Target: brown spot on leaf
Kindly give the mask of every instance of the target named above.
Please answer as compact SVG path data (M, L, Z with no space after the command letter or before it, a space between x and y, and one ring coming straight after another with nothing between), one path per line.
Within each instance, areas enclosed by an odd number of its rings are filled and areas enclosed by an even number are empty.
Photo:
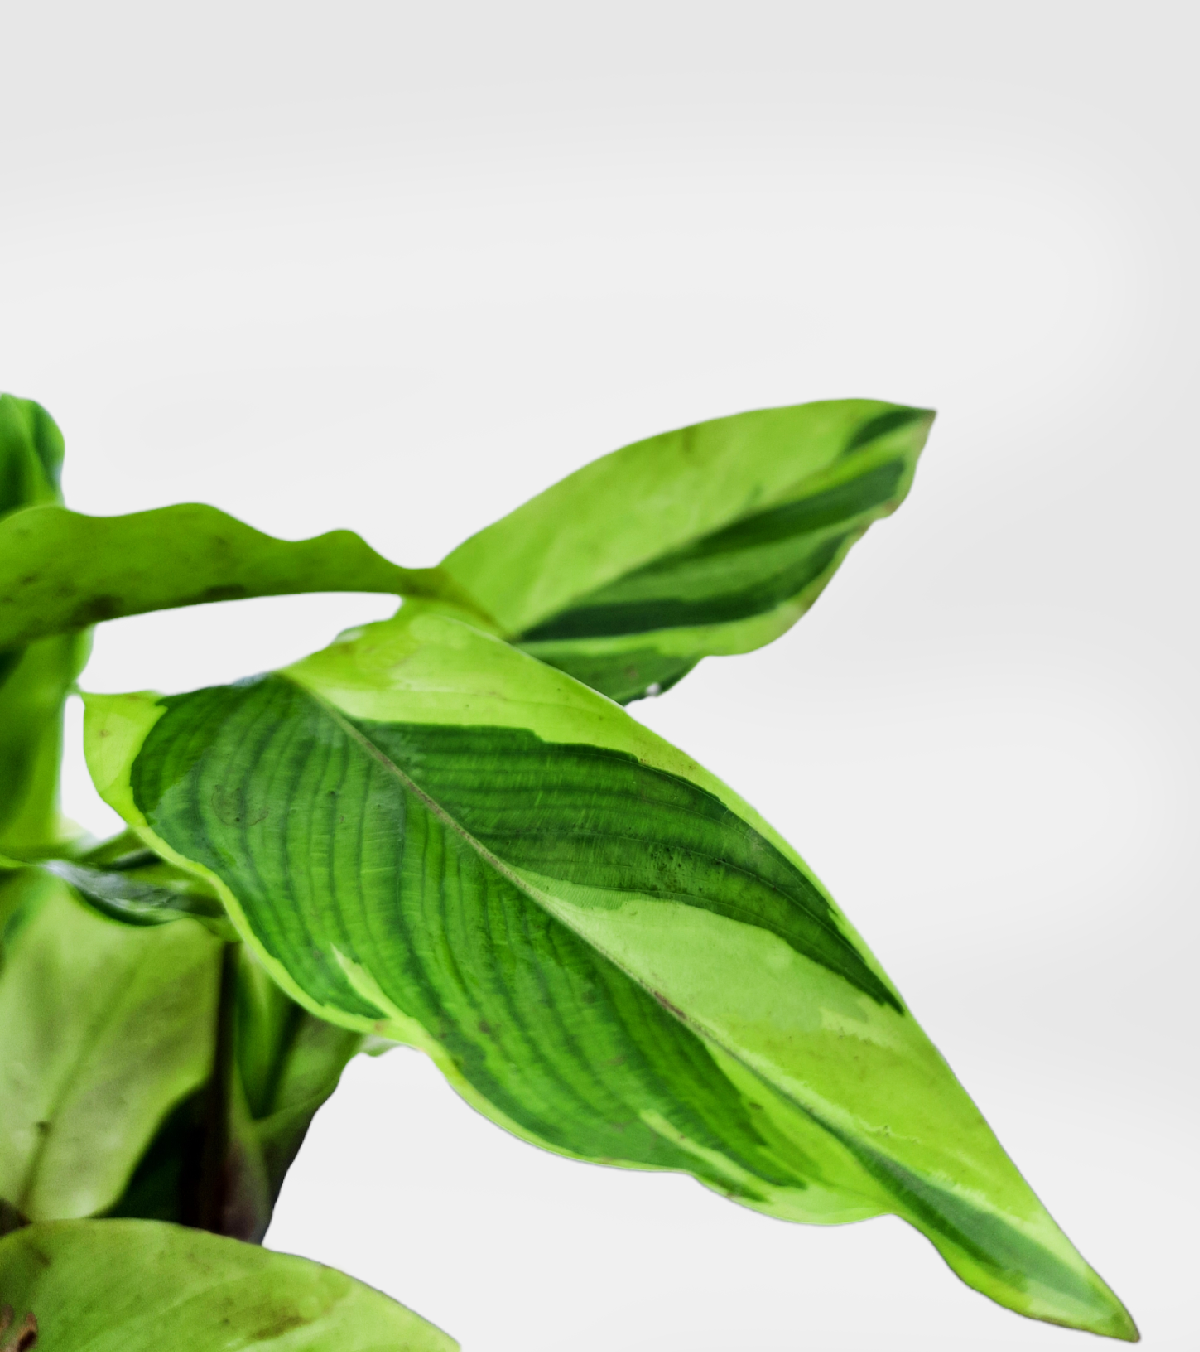
M282 1309L275 1311L270 1311L260 1324L257 1324L250 1335L253 1341L265 1342L279 1337L293 1329L302 1327L311 1321L294 1309Z
M38 1328L36 1318L32 1312L28 1312L21 1324L9 1339L0 1346L0 1352L26 1352L35 1347L38 1337ZM6 1305L0 1311L0 1337L7 1333L13 1318L12 1306Z

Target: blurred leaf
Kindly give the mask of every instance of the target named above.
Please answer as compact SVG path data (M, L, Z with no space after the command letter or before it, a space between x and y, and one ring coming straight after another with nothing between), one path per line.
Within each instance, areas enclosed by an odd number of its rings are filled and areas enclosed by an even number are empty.
M28 1313L36 1322L39 1349L54 1352L233 1352L259 1348L290 1352L454 1352L454 1340L398 1303L343 1274L315 1263L202 1232L149 1221L84 1220L34 1225L0 1240L0 1290L21 1319Z
M86 658L87 638L78 634L58 635L25 647L22 637L0 636L0 851L24 854L45 846L58 835L57 780L61 748L62 705ZM60 503L59 480L63 454L63 437L45 410L32 401L0 394L0 533L14 514L26 508L60 510L47 504Z
M763 410L705 422L638 442L590 463L471 538L447 556L442 565L497 621L504 637L622 703L668 689L705 656L748 652L781 636L808 610L869 524L895 510L907 493L934 415L924 410L867 400L840 400Z
M206 1042L211 1073L159 1120L148 1145L143 1134L134 1150L142 1155L118 1200L105 1204L106 1214L174 1221L257 1242L265 1233L282 1184L317 1110L333 1091L348 1060L363 1046L363 1035L318 1019L288 997L239 944L235 948L227 1011L212 994L220 964L219 944L210 946L211 977L189 1019ZM53 878L70 886L74 897L108 920L141 929L191 919L226 941L237 938L215 887L194 873L163 860L128 831L73 858L44 860L31 867L0 857L0 923L39 882ZM84 950L75 955L80 986L104 977L105 953L94 954L94 976ZM70 928L75 908L58 908L58 927ZM229 1055L222 1058L223 1020L228 1023ZM13 960L31 962L26 949L16 948ZM30 1011L15 1011L13 1033Z
M1003 1304L1029 1315L1127 1339L1136 1336L1127 1314L1046 1213L866 948L800 858L734 792L608 701L500 641L446 616L401 614L273 676L178 696L87 696L87 756L98 790L157 851L217 883L238 929L273 978L320 1017L425 1049L469 1102L512 1132L559 1152L611 1164L686 1171L730 1197L780 1218L833 1223L893 1211L923 1231L962 1278Z
M223 904L213 887L191 873L164 861L142 844L134 834L128 832L75 859L43 859L40 866L72 886L79 898L109 919L137 926L159 925L188 917L198 921L222 938L235 938Z
M237 1055L239 1074L245 1097L250 1130L262 1157L270 1207L276 1202L285 1176L301 1145L315 1112L332 1094L348 1061L363 1047L363 1034L316 1017L285 994L248 952L243 952L239 974Z
M362 1035L316 1018L284 994L240 945L233 963L234 981L231 1004L230 1057L217 1056L217 1080L196 1091L164 1120L121 1197L107 1214L186 1223L251 1242L263 1239L286 1174L316 1112L334 1090L347 1061L362 1047ZM208 1033L213 1046L219 1048L223 1041L219 1010Z
M62 746L62 714L65 698L86 662L89 642L87 634L63 634L33 642L20 651L0 689L0 851L21 856L33 855L50 846L61 834L57 789Z
M32 868L14 880L26 889L22 907L5 929L0 980L0 1196L31 1220L88 1216L108 1206L120 1195L145 1147L169 1109L205 1080L212 1057L211 1022L215 990L215 941L194 923L142 929L109 923L78 904L61 883Z
M307 592L374 592L430 598L471 606L458 587L438 569L409 570L388 562L351 531L333 531L306 541L283 541L262 533L209 505L180 504L118 517L87 517L56 506L30 507L0 521L0 649L128 615L211 602Z
M60 479L64 450L62 434L44 408L34 401L0 393L0 517L29 505L61 502Z

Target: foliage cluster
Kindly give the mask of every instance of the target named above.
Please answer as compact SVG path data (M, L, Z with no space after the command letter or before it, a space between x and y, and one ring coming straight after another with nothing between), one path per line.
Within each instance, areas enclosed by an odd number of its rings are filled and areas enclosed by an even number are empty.
M288 544L196 503L103 520L72 513L60 501L61 435L38 404L4 395L0 400L0 1228L0 1347L62 1349L452 1349L452 1340L416 1315L339 1272L259 1248L290 1163L350 1058L403 1043L426 1052L470 1105L505 1129L550 1151L612 1166L685 1172L737 1203L783 1219L829 1225L892 1212L922 1231L961 1279L1019 1314L1132 1341L1130 1316L1040 1205L866 946L798 854L731 789L633 718L623 705L668 690L705 657L744 653L776 639L807 611L861 535L906 497L933 418L924 410L850 399L740 414L650 438L592 463L469 539L432 570L401 569L346 531ZM86 661L89 625L149 610L302 591L376 591L405 598L395 618L356 630L282 671L180 695L84 695L86 756L96 788L127 825L114 840L91 841L58 816L62 708Z

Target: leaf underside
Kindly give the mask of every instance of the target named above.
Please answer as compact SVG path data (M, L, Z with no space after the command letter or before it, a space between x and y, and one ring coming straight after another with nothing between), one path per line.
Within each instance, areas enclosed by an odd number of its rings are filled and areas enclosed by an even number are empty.
M157 848L218 882L235 923L275 978L320 1016L422 1046L475 1107L527 1139L580 1158L635 1167L684 1170L736 1200L785 1219L834 1222L894 1211L924 1231L963 1278L1019 1312L1130 1338L1128 1316L1046 1215L871 956L799 858L729 790L606 701L501 643L450 619L427 615L376 626L277 676L171 698L89 697L89 759L100 790Z
M497 619L505 638L622 703L670 688L705 656L746 652L778 638L810 607L869 525L897 508L907 493L934 415L925 410L866 400L840 400L758 411L702 423L633 444L586 466L457 547L441 565Z

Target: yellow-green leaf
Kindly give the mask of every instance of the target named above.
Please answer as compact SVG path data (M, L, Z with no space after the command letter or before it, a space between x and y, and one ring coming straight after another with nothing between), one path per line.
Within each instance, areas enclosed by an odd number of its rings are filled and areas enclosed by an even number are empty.
M896 509L907 493L934 415L927 410L853 398L762 410L705 422L640 441L592 462L467 540L441 564L496 620L504 637L622 703L667 689L705 656L744 653L780 637L807 611L870 524Z
M34 1225L0 1240L0 1297L15 1314L14 1324L37 1327L37 1352L196 1352L453 1352L458 1345L448 1336L395 1301L337 1271L318 1264L199 1231L151 1221L87 1220Z
M118 1198L160 1122L171 1107L204 1082L211 1064L217 941L191 920L146 930L106 921L80 905L61 882L32 869L3 886L33 885L4 937L0 975L0 1196L30 1220L85 1217L107 1208Z

